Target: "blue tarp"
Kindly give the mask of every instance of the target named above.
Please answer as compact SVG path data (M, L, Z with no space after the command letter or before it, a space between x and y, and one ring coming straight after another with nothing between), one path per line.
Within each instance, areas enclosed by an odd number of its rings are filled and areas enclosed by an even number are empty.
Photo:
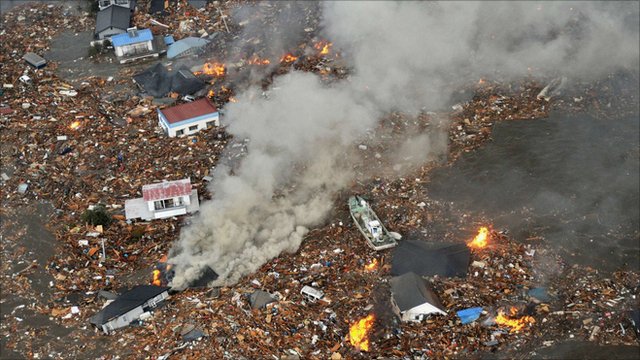
M139 30L134 30L135 36L130 36L133 35L129 32L121 34L116 35L111 37L111 41L114 47L128 45L153 40L153 35L150 29L143 29Z
M483 309L482 307L473 307L475 308L470 308L462 310L456 312L457 316L461 319L462 324L467 324L472 322L478 319L482 313Z
M166 45L170 45L174 43L175 41L173 37L174 36L169 35L164 37L164 41Z
M187 37L187 38L177 41L168 47L167 52L167 58L171 59L172 58L179 56L183 53L193 48L198 48L206 45L209 41L200 38L192 37Z

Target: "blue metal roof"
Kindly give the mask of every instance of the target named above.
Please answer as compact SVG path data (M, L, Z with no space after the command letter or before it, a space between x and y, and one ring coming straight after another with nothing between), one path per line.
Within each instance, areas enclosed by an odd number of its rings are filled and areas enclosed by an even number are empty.
M132 30L135 32L135 36L131 36L131 31L121 34L116 35L111 37L111 41L114 47L149 41L153 39L153 36L150 29L142 29L140 30Z

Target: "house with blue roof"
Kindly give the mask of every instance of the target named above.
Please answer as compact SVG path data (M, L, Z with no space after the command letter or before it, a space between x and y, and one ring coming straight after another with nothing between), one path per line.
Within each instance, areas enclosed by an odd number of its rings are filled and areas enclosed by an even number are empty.
M116 56L120 59L120 63L121 63L149 56L159 57L159 51L154 46L154 37L150 29L143 29L129 28L126 33L116 35L111 37L111 42L114 48Z

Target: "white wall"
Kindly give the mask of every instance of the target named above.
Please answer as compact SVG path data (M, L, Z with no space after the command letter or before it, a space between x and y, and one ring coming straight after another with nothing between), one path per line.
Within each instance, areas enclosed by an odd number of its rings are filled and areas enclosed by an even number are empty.
M415 317L421 315L434 314L439 314L446 315L445 312L432 305L428 303L424 303L424 304L417 306L402 313L402 321L418 321L420 320Z
M167 133L169 137L184 136L191 135L207 128L206 126L207 122L213 122L215 126L219 126L219 115L217 114L199 121L186 124L181 126L171 127L167 129L161 121L159 125L164 128ZM189 127L195 126L196 125L199 127L195 130L189 130ZM175 134L180 130L184 130L184 134L180 135Z

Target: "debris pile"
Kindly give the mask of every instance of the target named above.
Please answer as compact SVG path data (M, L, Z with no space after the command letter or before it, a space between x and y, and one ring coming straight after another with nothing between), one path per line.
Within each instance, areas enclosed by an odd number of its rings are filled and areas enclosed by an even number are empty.
M608 277L592 268L568 265L543 243L533 241L517 242L505 232L491 228L489 219L471 219L449 204L431 200L427 188L430 170L489 140L495 122L540 118L554 110L575 111L594 110L604 114L628 110L634 99L617 98L612 107L599 104L604 95L614 98L606 84L597 84L578 93L562 93L536 98L544 86L530 80L516 86L483 80L467 89L475 94L470 100L454 105L450 112L423 113L416 117L398 112L387 115L375 131L386 136L368 138L353 147L368 165L354 164L357 171L382 170L377 177L351 185L351 192L367 196L385 228L403 235L397 248L375 252L369 248L344 205L351 194L340 194L330 220L309 232L297 253L278 256L233 286L211 289L204 286L217 275L210 268L205 280L165 300L165 305L143 316L131 326L113 332L108 353L140 357L180 355L189 358L257 358L271 355L278 358L456 357L501 348L505 357L574 338L599 344L635 344L637 336L627 312L638 307L640 274L621 270ZM91 27L89 15L65 16L62 6L39 4L16 8L3 16L0 115L3 206L3 227L13 229L2 236L2 289L22 299L35 299L29 306L18 305L2 318L7 348L30 355L77 358L90 353L103 335L88 328L89 319L106 305L105 291L123 294L120 290L142 284L164 286L171 281L165 255L188 217L175 217L149 222L127 222L123 207L126 200L142 196L143 184L189 178L203 201L211 197L205 185L211 178L212 168L235 161L244 155L243 139L231 139L223 127L214 127L183 138L168 138L158 125L159 100L141 96L127 77L141 69L123 68L116 79L93 76L72 85L55 74L55 61L36 71L21 59L29 51L43 56L50 38L64 28L76 26L78 31ZM265 90L274 77L293 69L321 74L327 82L349 76L332 44L316 36L314 26L298 47L275 55L254 51L226 64L228 40L248 24L233 24L228 14L237 1L221 3L212 2L202 11L182 4L157 17L138 10L133 17L135 25L170 28L177 40L197 33L212 40L206 47L222 47L220 58L206 63L198 76L209 75L207 92L220 109L244 83L239 71L251 67L273 67L264 80ZM389 280L393 274L393 257L413 241L446 246L446 260L462 264L463 271L440 272L430 268L423 275L442 302L446 314L426 317L420 321L401 322L392 309ZM416 129L425 130L435 127L448 128L449 154L401 169L405 176L398 178L393 159L386 157L390 144ZM42 245L22 244L29 227L20 222L24 210L44 199L57 209L47 220L57 244L42 254L44 261L31 261ZM27 310L69 329L66 353L54 353L38 339L40 330L22 320ZM255 45L262 43L259 38L248 38ZM319 22L309 13L310 25ZM32 31L48 37L29 36ZM239 151L224 153L230 146Z

